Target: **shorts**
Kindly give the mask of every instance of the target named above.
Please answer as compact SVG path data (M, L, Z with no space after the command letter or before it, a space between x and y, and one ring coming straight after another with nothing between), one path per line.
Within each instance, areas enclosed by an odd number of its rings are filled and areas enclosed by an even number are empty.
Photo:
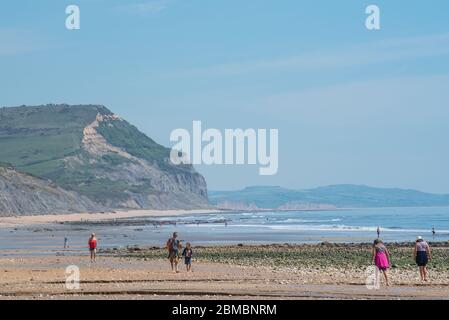
M89 248L90 252L96 253L97 251L97 249L95 248L90 248L90 250Z
M170 251L168 255L168 259L178 259L178 257L179 255L177 250L174 250Z
M428 262L428 259L427 252L423 251L418 251L416 257L416 262L418 266L426 266Z
M191 257L185 257L185 265L190 265L191 263Z

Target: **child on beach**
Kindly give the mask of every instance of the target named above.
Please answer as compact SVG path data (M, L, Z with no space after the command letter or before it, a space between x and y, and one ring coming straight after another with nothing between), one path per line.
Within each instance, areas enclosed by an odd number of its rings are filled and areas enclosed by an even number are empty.
M415 244L414 251L414 259L419 268L421 280L423 281L427 281L428 272L427 269L427 265L428 261L432 259L430 247L427 242L423 240L422 236L418 236Z
M390 265L390 255L388 250L381 240L379 239L375 239L377 240L374 240L373 248L373 252L372 256L373 262L376 266L378 270L382 272L385 278L386 284L388 286L390 285L389 282L387 271Z
M193 252L190 242L188 242L186 243L186 247L183 251L182 256L184 257L186 266L187 272L191 272L192 270L191 260L192 258Z
M88 246L89 246L91 263L95 263L96 261L97 240L95 233L92 233L90 239L89 237Z

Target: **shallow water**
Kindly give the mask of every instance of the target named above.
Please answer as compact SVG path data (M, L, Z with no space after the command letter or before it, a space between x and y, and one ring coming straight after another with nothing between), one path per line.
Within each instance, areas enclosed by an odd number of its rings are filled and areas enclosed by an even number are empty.
M182 240L190 241L195 245L219 245L243 243L315 243L324 241L337 242L370 242L377 237L376 230L380 225L381 237L385 242L400 241L412 241L419 235L434 241L449 241L449 208L377 208L373 209L362 209L319 211L216 213L189 216L152 218L135 218L122 221L124 225L110 224L95 225L87 223L37 226L15 229L0 229L0 254L10 255L16 253L29 251L36 253L58 253L69 254L87 249L87 239L91 232L97 233L101 247L106 248L132 246L162 246L173 231L178 231ZM65 236L69 238L70 250L62 251ZM433 236L431 231L434 226L437 235ZM155 223L162 223L158 227Z

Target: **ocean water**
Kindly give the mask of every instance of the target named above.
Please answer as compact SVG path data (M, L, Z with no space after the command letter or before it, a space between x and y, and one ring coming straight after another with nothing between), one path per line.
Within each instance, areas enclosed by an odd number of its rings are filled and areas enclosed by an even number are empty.
M163 246L173 231L178 231L181 240L190 241L194 245L257 244L286 243L317 243L325 241L344 243L371 242L377 237L376 229L380 227L380 236L385 242L412 241L419 235L431 241L449 241L449 208L375 208L371 209L355 209L323 211L260 212L216 213L178 217L138 218L128 219L122 224L93 225L89 224L38 226L17 228L0 229L0 249L9 254L30 250L36 253L43 252L60 252L65 237L68 237L72 251L86 250L88 237L92 231L98 235L100 246L106 248L132 246ZM435 228L436 234L432 235L432 228Z
M201 235L206 238L216 239L220 241L225 241L227 235L232 235L228 240L245 242L270 243L313 243L325 241L340 242L370 242L377 238L377 228L380 227L380 237L386 242L413 241L419 235L434 241L449 241L449 208L374 208L372 209L354 209L323 211L255 212L220 214L211 214L206 218L211 222L196 224L192 222L206 217L195 216L179 218L177 228L171 228L191 234ZM432 234L432 228L435 228L435 235Z

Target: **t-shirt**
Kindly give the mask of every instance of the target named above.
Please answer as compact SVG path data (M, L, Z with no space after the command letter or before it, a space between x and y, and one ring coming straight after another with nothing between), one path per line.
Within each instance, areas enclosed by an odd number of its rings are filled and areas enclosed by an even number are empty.
M96 249L97 245L97 240L95 239L90 239L88 243L89 243L89 248L92 249Z
M425 252L427 250L428 246L427 242L425 241L420 241L418 242L417 243L417 251L420 252Z
M386 252L386 248L383 244L379 244L374 246L376 251L376 253L384 253Z
M171 238L168 240L169 244L169 251L178 251L179 240L175 239L176 238Z
M187 258L191 258L193 253L192 249L189 249L185 248L182 255L186 257Z

